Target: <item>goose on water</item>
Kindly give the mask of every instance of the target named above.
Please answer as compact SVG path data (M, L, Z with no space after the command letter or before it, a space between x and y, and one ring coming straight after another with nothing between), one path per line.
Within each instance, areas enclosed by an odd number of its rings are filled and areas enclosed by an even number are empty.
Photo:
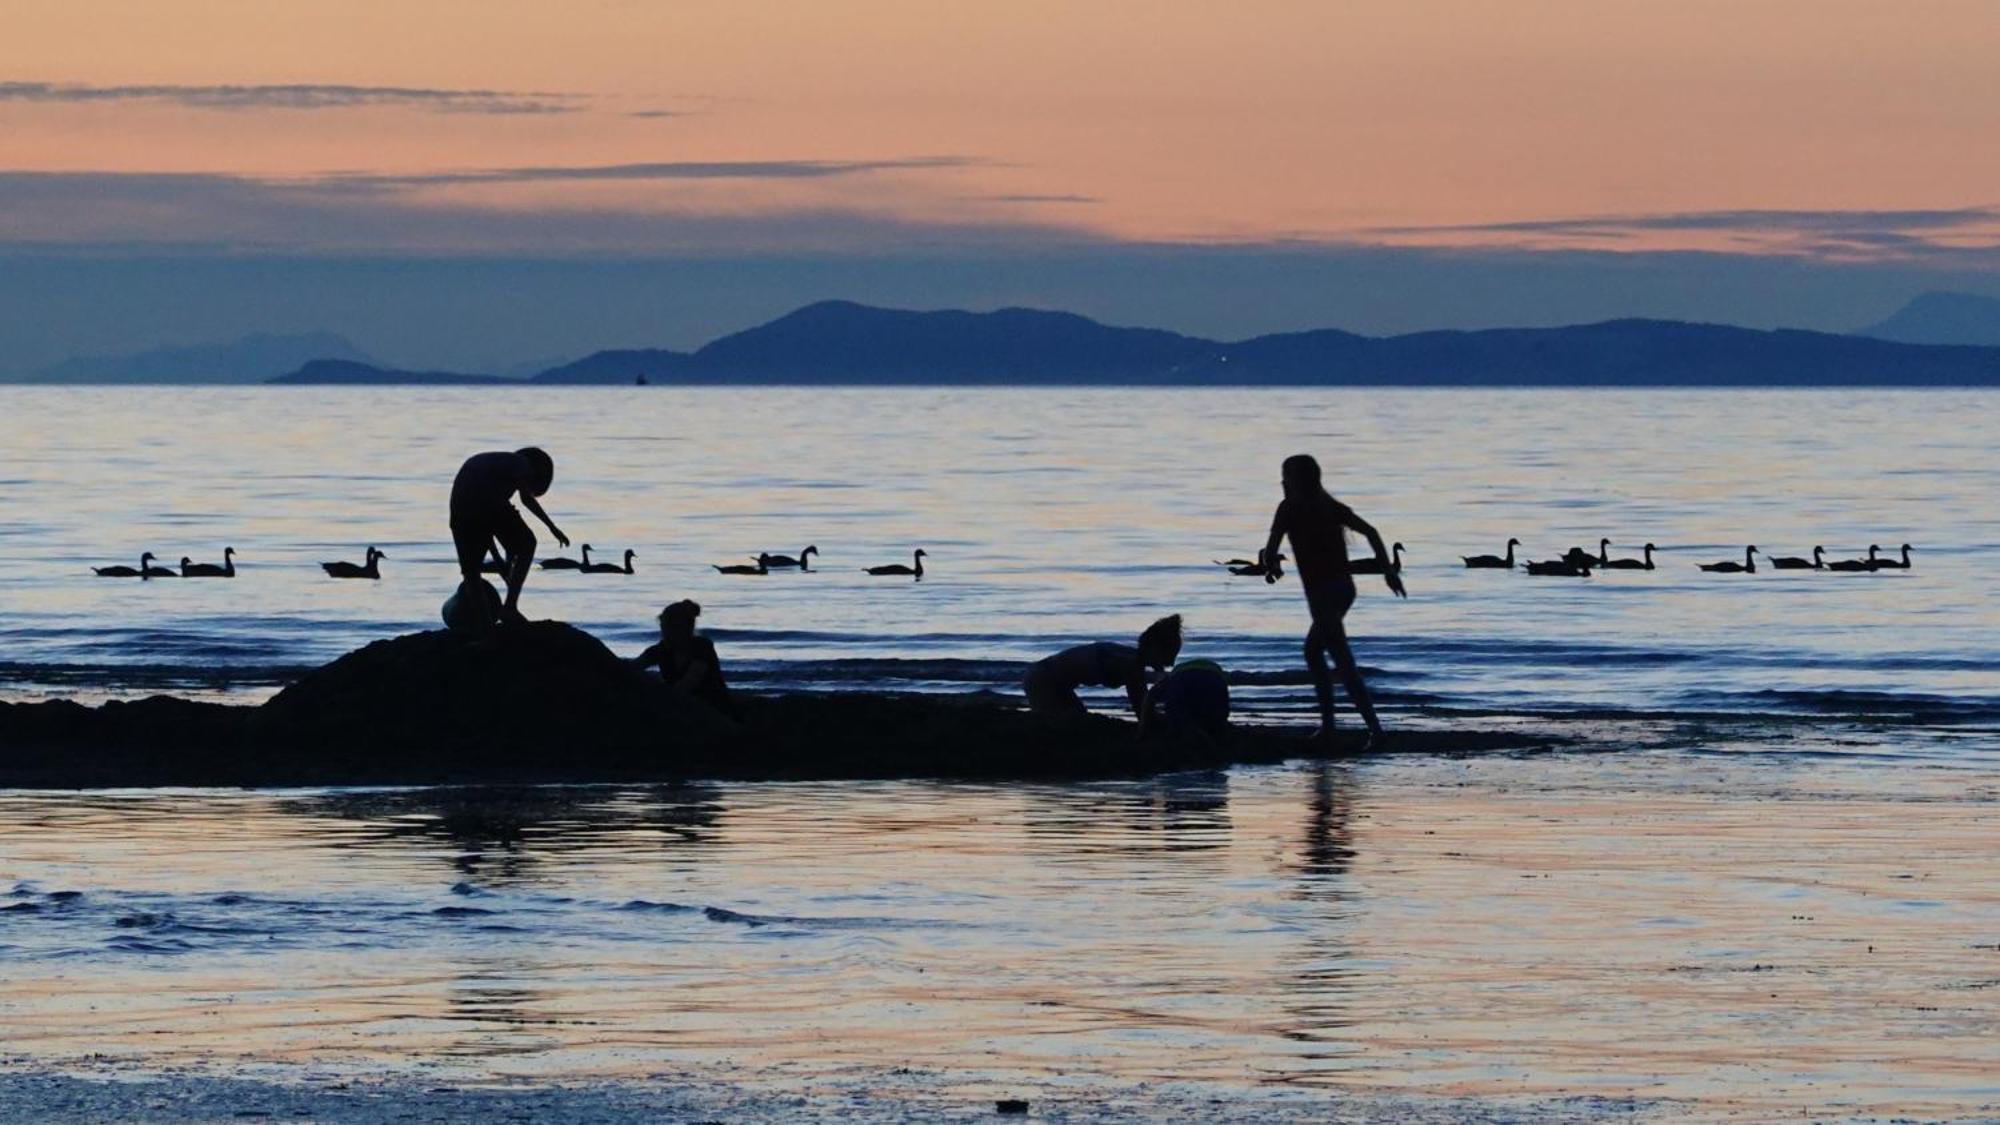
M150 552L142 561L142 578L176 578L181 577L180 573L174 568L150 565L146 563L145 558L151 558Z
M1507 541L1505 557L1493 555L1461 556L1467 569L1511 569L1515 568L1514 550L1520 543L1519 539L1511 538Z
M796 568L802 571L809 570L809 556L819 553L817 546L813 545L803 549L797 557L782 555L760 555L766 568Z
M1901 546L1901 561L1878 559L1874 560L1874 569L1896 569L1907 570L1911 568L1910 552L1912 548L1910 544L1906 543Z
M1524 566L1527 574L1537 576L1591 577L1591 568L1586 565L1579 565L1568 557L1553 560L1525 562Z
M1381 560L1371 557L1351 561L1348 569L1351 574L1369 574L1400 573L1402 566L1403 543L1395 542L1392 546L1392 556L1385 567Z
M371 545L367 550L365 564L359 565L347 561L325 562L320 565L330 577L350 579L380 579L378 562L387 555Z
M711 564L719 574L732 575L751 575L760 576L768 574L771 556L767 554L759 554L757 563L753 565L746 565L740 564L727 566Z
M866 573L877 576L911 576L919 582L923 575L923 559L926 555L926 551L920 548L913 552L913 565L894 564L865 568Z
M1811 569L1815 570L1826 569L1823 559L1824 547L1816 545L1813 549L1811 559L1795 556L1766 557L1773 569L1786 570Z
M546 570L586 570L591 564L590 559L591 545L587 543L581 545L581 560L564 557L555 557L543 560L539 564L540 568Z
M1844 573L1867 572L1877 569L1879 562L1877 555L1879 551L1879 545L1871 545L1868 550L1868 556L1863 559L1845 559L1826 564L1825 570Z
M1594 555L1580 547L1571 547L1563 556L1565 560L1580 568L1594 568L1604 566L1608 561L1608 547L1611 541L1606 538L1600 540L1600 548L1598 553Z
M1628 558L1607 559L1600 564L1603 569L1629 570L1654 570L1655 566L1652 557L1657 547L1649 541L1643 548L1644 560Z
M1755 573L1754 555L1759 552L1757 548L1753 545L1746 547L1744 561L1740 564L1733 561L1729 561L1707 564L1698 564L1700 570L1713 573Z
M193 563L188 557L182 557L180 565L181 576L186 578L207 577L234 578L236 573L233 561L234 547L225 547L223 565Z
M592 563L579 568L581 573L594 574L619 574L630 575L634 574L633 560L636 556L636 551L627 548L623 556L624 561L622 566L608 563Z
M121 578L134 577L146 578L154 568L149 565L155 557L152 552L145 552L141 557L139 567L134 567L119 565L92 568L96 576Z

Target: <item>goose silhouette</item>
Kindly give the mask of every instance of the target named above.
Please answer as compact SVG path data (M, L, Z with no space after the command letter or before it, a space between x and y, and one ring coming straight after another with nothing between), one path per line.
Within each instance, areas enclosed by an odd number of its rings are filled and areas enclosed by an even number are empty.
M1810 559L1795 556L1766 557L1773 569L1786 570L1813 569L1813 570L1826 569L1823 560L1824 546L1814 546Z
M924 549L918 548L913 553L913 565L894 564L865 568L866 573L876 576L911 576L919 582L923 575L923 560L927 553Z
M1644 560L1627 558L1619 559L1606 559L1599 565L1604 569L1629 570L1654 570L1655 566L1652 556L1657 547L1649 541L1643 548Z
M797 557L782 555L759 555L766 568L796 568L802 571L809 571L809 556L819 553L817 546L813 545L802 550Z
M1839 560L1826 564L1825 570L1846 573L1871 572L1877 569L1879 545L1871 545L1868 550L1868 556L1863 559L1853 559Z
M1744 561L1740 564L1733 561L1726 561L1708 564L1697 564L1701 571L1713 573L1755 573L1754 555L1758 553L1758 549L1753 545L1745 548Z
M546 570L584 570L591 566L590 553L593 549L590 544L586 543L581 546L581 560L564 557L555 557L543 560L539 564L540 568Z
M223 565L193 563L188 557L182 557L180 565L181 576L186 578L207 577L234 578L236 573L233 561L234 547L230 546L225 548Z
M636 556L636 551L627 548L623 556L623 565L604 563L592 563L579 567L580 573L593 574L617 574L630 575L634 574L633 560Z
M767 554L759 554L755 565L741 564L725 566L712 564L719 574L732 575L749 575L762 576L768 574L771 556Z
M152 552L145 552L140 559L140 565L136 567L117 565L91 568L97 576L104 577L125 578L129 577L148 578L154 569L149 565L155 557Z
M378 563L380 559L386 558L386 554L371 545L367 550L365 563L360 565L345 561L325 562L320 564L329 577L346 579L366 579L375 580L380 578Z
M1403 544L1396 542L1392 546L1392 556L1385 568L1382 562L1373 557L1351 561L1348 571L1353 574L1401 573L1402 565Z
M1511 538L1506 543L1506 553L1504 557L1493 555L1461 556L1466 569L1513 569L1515 565L1514 550L1520 543L1519 539Z
M1910 553L1912 549L1910 544L1906 543L1901 546L1901 561L1882 559L1874 559L1874 569L1894 569L1907 570L1911 569Z

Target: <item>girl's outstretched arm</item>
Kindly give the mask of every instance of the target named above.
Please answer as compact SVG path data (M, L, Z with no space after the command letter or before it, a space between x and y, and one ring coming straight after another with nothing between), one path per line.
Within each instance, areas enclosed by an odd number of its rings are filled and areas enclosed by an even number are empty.
M1280 502L1275 511L1265 547L1260 551L1257 561L1265 566L1265 579L1268 584L1274 584L1278 579L1276 568L1269 565L1269 560L1275 557L1282 540L1288 532L1287 507L1284 502Z
M1347 526L1365 537L1371 545L1377 561L1381 564L1387 585L1398 597L1407 597L1399 574L1390 567L1391 556L1378 530L1371 524L1350 509L1346 509L1347 517L1346 521Z

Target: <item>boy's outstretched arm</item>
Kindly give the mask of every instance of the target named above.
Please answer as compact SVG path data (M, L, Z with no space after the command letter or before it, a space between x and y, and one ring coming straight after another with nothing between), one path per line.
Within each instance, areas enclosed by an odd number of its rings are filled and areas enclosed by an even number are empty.
M560 546L567 548L571 542L545 512L535 497L528 495L524 489L520 496L520 500L525 507L545 524Z
M1369 542L1377 560L1382 564L1386 584L1398 597L1407 597L1400 575L1390 567L1391 556L1378 530L1372 524L1350 510L1347 526L1364 536Z

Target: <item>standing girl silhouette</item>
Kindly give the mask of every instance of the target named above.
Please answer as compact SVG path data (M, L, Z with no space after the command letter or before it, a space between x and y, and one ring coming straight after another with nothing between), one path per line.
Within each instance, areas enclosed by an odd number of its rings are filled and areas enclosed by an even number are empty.
M1312 456L1301 454L1288 457L1282 464L1283 499L1277 507L1261 560L1275 555L1283 538L1290 537L1294 563L1306 597L1312 621L1305 643L1305 653L1323 723L1314 738L1330 740L1334 727L1333 692L1325 656L1331 655L1346 692L1368 728L1370 746L1383 732L1366 685L1360 676L1344 627L1344 618L1357 593L1349 566L1346 533L1350 529L1366 537L1382 567L1386 584L1398 597L1406 595L1399 573L1387 567L1389 555L1379 531L1323 488L1320 467ZM1266 573L1267 584L1277 581L1276 573Z

